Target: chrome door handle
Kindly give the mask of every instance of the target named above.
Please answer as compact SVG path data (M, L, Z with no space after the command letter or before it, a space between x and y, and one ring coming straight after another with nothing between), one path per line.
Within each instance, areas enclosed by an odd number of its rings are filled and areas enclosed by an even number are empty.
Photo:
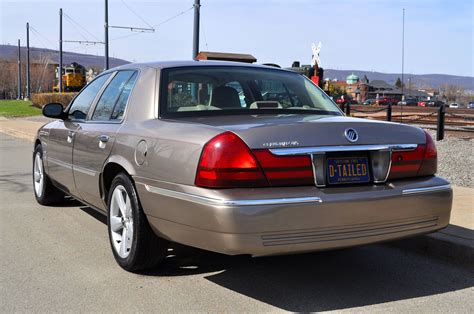
M109 140L109 136L105 135L101 135L99 138L99 148L104 149L106 148L106 144Z
M109 141L109 136L105 135L101 135L99 138L100 142L101 142L105 143Z
M67 143L72 143L74 135L75 135L75 132L71 131L69 131L68 134L67 139Z

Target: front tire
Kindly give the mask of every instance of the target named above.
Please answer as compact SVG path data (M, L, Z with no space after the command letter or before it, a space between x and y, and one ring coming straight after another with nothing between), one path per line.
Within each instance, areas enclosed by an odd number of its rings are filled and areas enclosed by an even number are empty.
M46 174L44 170L43 153L41 144L38 144L35 148L33 159L33 186L36 200L39 204L44 205L51 205L63 203L65 194L60 190L54 186L49 178Z
M129 176L124 173L119 173L113 180L109 190L108 205L108 230L110 242L115 259L120 266L125 270L133 272L158 266L166 257L168 245L167 241L156 236L152 230L141 207L135 188Z

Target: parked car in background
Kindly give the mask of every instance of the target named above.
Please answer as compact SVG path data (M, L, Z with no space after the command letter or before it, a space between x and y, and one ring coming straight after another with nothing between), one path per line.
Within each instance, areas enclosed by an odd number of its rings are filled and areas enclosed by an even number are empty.
M418 106L427 107L438 107L442 105L445 105L445 103L441 101L437 100L422 100L418 102Z
M364 101L363 104L364 105L371 105L375 104L376 100L374 99L368 99Z
M426 105L429 100L421 100L419 101L418 102L418 106L425 107L426 107Z
M346 97L342 96L336 99L336 104L340 105L343 104L348 104L346 103L353 104L357 104L359 103L355 100L349 97L345 96Z
M460 105L457 103L451 103L449 106L449 108L460 108Z
M445 103L441 101L437 100L430 100L426 102L426 106L429 107L440 107L441 105L445 105Z
M378 102L379 105L387 105L391 104L392 105L396 105L398 102L398 100L394 98L388 97L381 97L375 102Z
M470 109L474 109L474 102L470 102L467 104L467 108Z
M415 106L419 105L418 104L418 101L416 99L412 98L407 98L409 99L406 99L402 101L398 102L398 105Z
M48 104L42 108L45 116L58 119L40 128L34 141L33 166L33 183L35 199L42 205L62 204L65 195L70 195L106 216L110 246L117 263L129 272L159 266L169 254L170 241L230 255L247 254L253 256L289 254L348 247L430 233L446 227L449 223L452 201L452 190L449 182L437 176L437 151L431 136L421 128L402 124L346 117L322 90L301 74L277 68L230 62L195 61L177 61L126 65L103 72L86 86L65 109L59 104Z

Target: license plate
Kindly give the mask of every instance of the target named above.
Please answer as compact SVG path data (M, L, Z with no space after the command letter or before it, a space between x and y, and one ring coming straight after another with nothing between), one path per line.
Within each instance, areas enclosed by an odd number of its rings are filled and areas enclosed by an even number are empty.
M367 157L348 157L346 158L327 158L327 176L329 184L338 184L361 183L370 182L370 177L368 167L368 161Z

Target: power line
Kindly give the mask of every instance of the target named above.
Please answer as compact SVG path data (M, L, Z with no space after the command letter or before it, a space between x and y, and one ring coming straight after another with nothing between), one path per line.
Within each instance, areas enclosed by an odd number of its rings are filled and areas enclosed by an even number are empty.
M36 29L30 25L30 30L34 32L37 35L42 38L46 41L52 46L54 46L56 45L45 36L42 34ZM39 38L36 39L44 46L44 48L48 49L46 44Z
M163 21L157 24L153 25L153 27L158 27L178 17L194 9L194 6L193 6L188 9L181 12Z
M182 11L175 15L170 17L163 21L157 24L153 25L150 26L153 28L155 28L160 26L180 16L185 14L195 8L193 6L188 9L183 11ZM138 35L142 33L144 33L144 31L140 31L132 34L121 36L111 39L111 41L116 40L122 39Z
M63 16L66 17L71 24L75 24L76 28L80 28L85 32L98 41L100 41L100 39L94 35L94 34L90 32L85 28L82 26L71 17L65 13L63 13ZM81 34L81 35L84 39L86 37Z
M201 21L202 26L202 30L205 44L206 48L206 50L210 51L209 50L208 46L207 37L206 35L204 23Z
M153 28L153 26L149 23L137 13L123 0L121 0L121 1L125 7L137 17L148 26L151 28Z

